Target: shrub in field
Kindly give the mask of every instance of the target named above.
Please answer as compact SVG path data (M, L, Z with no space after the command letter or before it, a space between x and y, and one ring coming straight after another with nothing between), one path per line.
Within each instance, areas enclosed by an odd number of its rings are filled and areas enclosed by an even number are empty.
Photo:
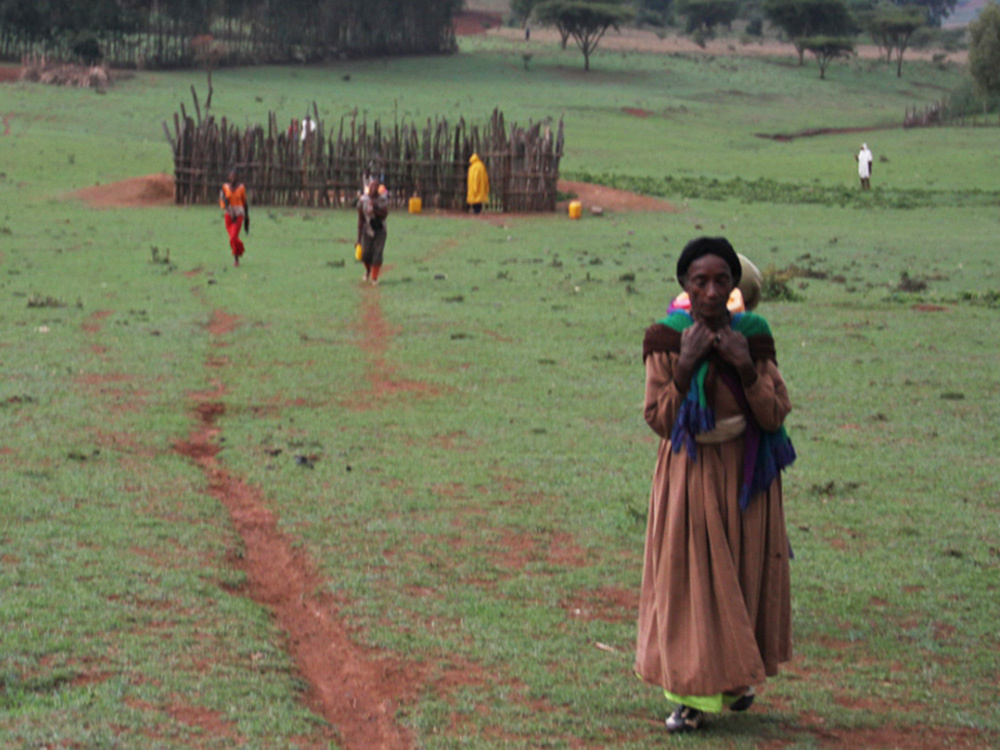
M53 296L47 295L34 294L28 297L27 307L32 308L63 308L69 306L67 303ZM81 304L77 306L83 306Z
M981 12L977 20L969 26L970 43L969 48L969 67L977 92L985 95L1000 94L1000 6L991 1Z
M798 269L793 266L781 269L770 266L762 272L763 280L761 290L762 300L774 302L780 301L789 302L801 301L804 297L792 289L791 284L792 280L800 275Z
M984 306L991 309L1000 309L1000 291L991 290L981 293L965 291L960 296L961 300Z
M921 292L926 290L928 285L926 281L922 279L910 276L908 272L903 271L897 289L904 292Z

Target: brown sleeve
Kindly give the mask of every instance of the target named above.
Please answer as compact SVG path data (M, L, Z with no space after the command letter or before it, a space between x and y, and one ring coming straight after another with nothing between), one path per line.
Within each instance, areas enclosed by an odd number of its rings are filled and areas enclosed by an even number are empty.
M653 352L645 359L646 379L644 417L651 429L663 438L668 438L685 395L679 392L673 381L673 355L663 352Z
M744 390L752 412L759 425L765 430L774 431L780 428L791 409L791 404L785 384L774 362L769 360L763 360L756 363L758 378L756 382Z
M644 361L652 352L668 352L670 351L679 352L680 348L681 334L677 331L662 324L654 324L647 329L644 336L643 345L643 357Z

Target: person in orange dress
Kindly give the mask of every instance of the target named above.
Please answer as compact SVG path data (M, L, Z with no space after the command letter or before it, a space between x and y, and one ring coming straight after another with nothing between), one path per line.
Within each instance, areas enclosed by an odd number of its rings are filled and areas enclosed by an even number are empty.
M245 225L247 234L250 233L249 207L245 187L239 179L238 172L234 169L229 172L228 182L223 184L220 194L220 206L224 211L224 218L226 230L229 237L231 250L234 260L234 266L239 266L241 258L245 251L245 245L239 237L240 229Z

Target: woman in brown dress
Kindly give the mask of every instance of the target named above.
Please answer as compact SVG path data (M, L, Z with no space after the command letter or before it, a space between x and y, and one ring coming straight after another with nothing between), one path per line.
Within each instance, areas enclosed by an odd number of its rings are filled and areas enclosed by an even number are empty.
M773 339L765 319L750 312L731 314L726 304L742 273L739 258L725 238L699 238L687 244L677 264L677 279L690 298L690 311L674 310L646 332L643 350L646 371L645 420L661 438L653 480L646 536L635 669L642 679L660 687L677 708L665 721L671 733L700 728L705 712L748 709L753 700L753 686L778 672L778 664L791 658L789 561L790 549L784 519L780 471L794 460L795 453L782 425L792 406L776 363Z

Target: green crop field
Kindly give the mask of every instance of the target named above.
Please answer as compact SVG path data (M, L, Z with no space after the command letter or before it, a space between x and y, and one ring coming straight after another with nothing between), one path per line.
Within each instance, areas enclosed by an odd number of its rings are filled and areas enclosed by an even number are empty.
M781 59L599 50L585 75L579 53L533 42L530 62L521 46L490 36L463 40L457 56L215 71L213 113L243 124L302 116L313 101L328 123L357 111L370 120L486 119L496 106L517 123L565 120L564 176L665 198L678 210L484 217L391 213L383 281L363 287L353 255L354 212L255 207L244 263L233 269L218 208L129 203L98 208L76 196L79 190L173 170L161 123L205 86L204 72L139 72L104 93L13 82L0 89L0 746L105 748L354 747L776 747L979 748L1000 744L997 667L1000 657L1000 429L997 127L901 129L904 109L931 103L964 80L961 66L907 60L900 80L892 67L860 59L831 64L826 78ZM786 511L792 546L795 659L762 688L752 712L715 717L698 736L666 739L664 697L631 674L646 507L657 441L642 420L641 336L678 290L672 271L683 243L700 234L725 235L776 282L759 310L771 322L794 407L787 425L800 457L786 475ZM872 191L860 193L853 156L864 139L875 152ZM821 129L848 131L781 141L765 136Z

